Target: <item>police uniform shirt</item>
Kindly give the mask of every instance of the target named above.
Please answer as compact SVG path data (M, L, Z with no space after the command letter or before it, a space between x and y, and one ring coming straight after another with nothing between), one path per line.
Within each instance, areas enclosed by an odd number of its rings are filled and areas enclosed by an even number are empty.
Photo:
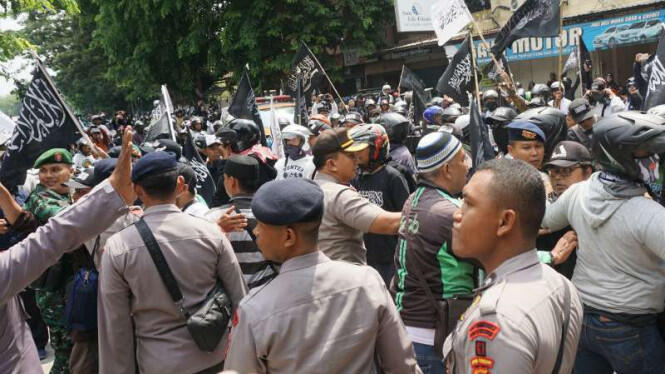
M188 373L197 372L218 364L222 361L227 339L223 337L215 351L210 353L201 351L195 343L186 327L186 321L172 300L138 231L134 225L119 232L107 241L102 259L102 270L100 274L98 312L100 373L134 373L137 366L140 373ZM191 310L201 303L219 279L235 307L247 291L238 262L229 242L217 226L203 219L184 213L174 204L163 204L146 208L143 218L156 239L184 297L184 308Z
M349 186L338 183L335 178L324 173L317 173L314 179L324 191L324 215L319 231L319 249L333 260L340 260L362 264L366 264L366 251L363 240L363 234L368 232L373 222L384 210L370 202Z
M253 289L241 303L233 319L230 346L225 362L224 370L234 370L239 373L376 373L375 361L379 363L385 373L420 373L411 343L405 332L402 322L382 279L373 268L337 261L332 261L319 250L284 261L277 277L265 285Z
M583 310L580 298L572 283L548 266L540 263L535 250L531 250L504 261L487 279L485 285L468 310L463 314L454 331L448 336L444 345L444 354L451 368L451 373L508 373L512 374L551 373L554 367L561 339L564 316L564 287L569 287L571 300L570 317L559 374L572 373L581 329Z

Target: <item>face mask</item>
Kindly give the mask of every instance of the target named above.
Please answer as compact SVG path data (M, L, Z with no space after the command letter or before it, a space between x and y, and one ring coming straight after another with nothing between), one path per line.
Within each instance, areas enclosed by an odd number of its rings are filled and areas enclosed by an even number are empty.
M298 146L288 144L286 145L285 146L285 153L288 157L292 159L296 159L300 158L303 152L302 151L300 147Z
M492 111L497 110L495 109L499 106L498 105L497 103L493 101L490 101L486 103L485 106L487 109L487 110Z

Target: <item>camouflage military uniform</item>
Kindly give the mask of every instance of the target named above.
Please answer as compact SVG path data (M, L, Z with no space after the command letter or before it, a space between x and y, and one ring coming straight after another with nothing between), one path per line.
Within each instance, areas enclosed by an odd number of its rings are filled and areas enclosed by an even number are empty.
M64 324L65 282L63 282L62 287L54 291L36 290L36 299L44 320L48 327L51 344L55 352L55 359L50 374L69 373L69 358L72 348L72 344L69 333ZM39 184L28 198L23 208L34 214L41 224L45 223L48 219L71 204L71 197L67 195L62 195ZM69 261L66 254L60 261ZM66 276L68 279L72 275L70 270ZM70 266L64 267L71 270Z

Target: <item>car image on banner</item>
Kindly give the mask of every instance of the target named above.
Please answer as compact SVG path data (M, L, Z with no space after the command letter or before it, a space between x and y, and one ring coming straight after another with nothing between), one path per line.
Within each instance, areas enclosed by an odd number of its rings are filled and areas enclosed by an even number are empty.
M644 43L658 40L659 37L665 33L665 23L658 19L643 21L632 23L628 23L616 26L609 27L593 39L593 45L595 49L611 49L621 45L625 45L633 43Z

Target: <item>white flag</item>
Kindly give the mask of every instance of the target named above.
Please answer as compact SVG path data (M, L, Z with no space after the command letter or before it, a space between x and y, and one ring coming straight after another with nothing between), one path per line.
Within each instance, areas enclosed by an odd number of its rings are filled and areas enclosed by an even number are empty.
M565 74L570 71L574 69L578 66L577 52L575 48L570 54L564 65L562 73Z
M440 0L431 7L431 18L434 30L438 38L438 45L441 46L457 34L473 20L472 16L463 0Z

